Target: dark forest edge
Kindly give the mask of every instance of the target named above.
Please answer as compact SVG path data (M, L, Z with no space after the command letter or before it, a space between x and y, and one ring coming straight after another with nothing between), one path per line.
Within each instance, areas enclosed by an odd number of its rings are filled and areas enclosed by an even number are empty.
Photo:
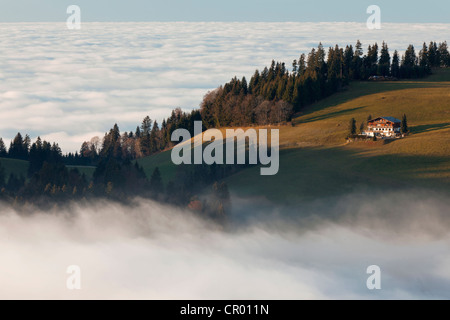
M246 126L262 126L289 122L296 113L300 112L307 106L342 90L352 81L367 81L377 77L388 80L422 78L431 74L433 68L450 67L450 54L446 42L425 44L417 56L414 46L410 45L401 59L396 50L391 58L387 44L383 42L380 50L377 44L369 45L367 55L363 53L362 44L358 41L355 48L351 44L345 48L330 47L327 54L321 44L307 55L302 54L299 59L293 61L291 72L287 70L285 63L274 62L260 73L257 69L250 80L233 78L230 82L206 94L199 108L187 113L178 108L160 125L147 115L135 131L121 133L116 123L102 139L95 137L83 143L79 152L64 155L58 144L42 141L39 137L32 143L29 136L18 133L11 143L8 150L0 137L0 158L19 159L29 161L27 176L19 176L13 173L6 177L5 170L0 163L0 199L18 204L31 203L46 207L50 203L64 203L68 201L95 198L105 198L126 202L136 196L140 196L190 208L210 216L223 216L231 204L227 184L218 182L246 166L203 165L178 167L176 177L165 186L158 167L149 178L135 160L172 148L177 143L171 142L171 135L176 129L185 128L193 135L195 121L202 121L204 130L211 128ZM89 179L77 169L66 166L96 166L93 178ZM210 187L209 197L200 197L206 187Z

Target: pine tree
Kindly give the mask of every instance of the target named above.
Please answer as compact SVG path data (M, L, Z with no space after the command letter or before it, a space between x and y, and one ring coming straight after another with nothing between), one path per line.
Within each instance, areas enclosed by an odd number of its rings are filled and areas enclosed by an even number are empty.
M118 123L114 124L112 131L112 140L114 143L120 140L120 131L118 125L116 124Z
M430 74L431 72L431 63L430 63L428 47L427 46L425 42L422 49L419 53L419 65L424 73L426 74Z
M402 78L411 78L416 77L416 72L415 68L417 64L417 57L415 51L415 49L413 45L409 45L408 49L406 51L401 64L400 73Z
M436 55L437 47L435 47L436 43L431 41L428 47L428 59L431 67L433 68L438 67L438 64L436 62Z
M22 136L20 132L19 132L10 144L9 153L9 157L18 159L27 160L28 152L28 151L24 149L24 141Z
M448 50L448 47L447 42L444 42L439 44L439 50L438 48L440 60L440 66L443 67L450 67L450 54Z
M383 41L381 52L381 54L378 67L378 75L383 76L389 76L390 72L390 68L391 60L389 52L388 45L384 42Z
M29 135L27 134L26 134L24 139L23 141L23 145L22 149L24 153L24 155L28 156L29 149L31 144L31 139Z
M298 67L298 63L296 59L295 59L292 64L292 72L295 77L297 74Z
M392 61L391 70L391 75L396 78L399 78L400 76L400 60L399 55L397 50L395 50Z
M151 120L149 116L146 116L143 121L140 129L141 129L140 135L141 137L140 142L141 152L142 152L144 156L148 156L152 153L151 132L152 124Z
M354 54L353 47L351 44L350 46L346 46L345 53L344 51L343 66L343 75L346 80L347 81L351 79L354 79Z
M241 91L245 96L248 92L248 85L247 81L245 77L243 77L241 81Z
M430 56L430 61L432 65L433 68L437 68L440 67L440 54L438 46L436 42L430 42L429 51L430 53L429 58Z
M355 49L353 63L353 79L358 80L362 78L362 66L363 62L362 60L363 54L362 43L358 40L356 44Z
M135 133L135 137L138 138L142 137L141 136L141 131L139 125L136 129Z
M367 70L366 70L368 77L373 76L377 74L378 64L377 66L378 60L378 45L376 42L373 46L369 46L367 55L366 60L366 66Z
M143 136L150 135L152 125L152 121L149 116L146 116L143 120L141 126L141 135Z
M352 136L356 134L356 130L357 130L356 126L356 122L355 118L353 118L350 120L349 127L349 135Z
M120 139L119 139L115 142L113 152L113 157L119 160L122 159L123 154L122 152L122 148Z
M160 131L159 126L156 120L155 120L153 124L152 129L150 135L150 140L151 152L154 153L160 150L161 145L160 140Z
M0 191L1 189L5 184L7 182L5 181L6 177L5 169L3 167L1 163L0 164ZM1 193L0 195L1 197Z
M405 53L404 60L404 65L410 67L414 67L416 63L416 59L417 59L415 52L415 49L413 45L409 45Z
M8 157L7 156L7 151L6 147L2 138L0 138L0 158Z
M267 67L265 67L262 72L261 74L261 78L265 81L268 80L269 70Z
M404 114L402 120L401 126L401 130L403 134L407 134L409 131L407 118L406 114Z
M260 75L259 70L256 70L254 74L250 80L248 91L250 94L254 94L259 93L259 86L261 78Z
M357 42L355 48L355 57L357 57L361 58L363 55L363 51L362 44L359 39L358 41L357 39Z
M305 74L306 68L306 58L305 54L302 54L300 57L298 64L298 68L297 72L299 77L301 77Z

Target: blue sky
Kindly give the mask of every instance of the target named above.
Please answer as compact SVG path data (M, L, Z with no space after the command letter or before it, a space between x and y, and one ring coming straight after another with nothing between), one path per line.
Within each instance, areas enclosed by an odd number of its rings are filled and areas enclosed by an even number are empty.
M82 8L82 21L274 21L278 22L291 21L308 22L329 21L342 21L363 22L367 20L366 8L370 5L379 5L382 10L382 19L386 22L411 22L422 23L427 22L450 23L450 0L429 0L425 1L411 0L328 0L324 1L282 0L220 0L129 0L125 1L105 0L0 0L0 22L60 21L65 21L67 15L65 11L68 5L75 4Z

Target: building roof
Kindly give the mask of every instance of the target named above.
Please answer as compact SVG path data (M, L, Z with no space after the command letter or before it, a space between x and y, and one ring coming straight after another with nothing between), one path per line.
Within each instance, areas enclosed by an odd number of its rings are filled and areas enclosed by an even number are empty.
M401 120L397 119L393 117L379 117L370 121L369 122L375 121L381 119L382 119L396 123L401 123Z

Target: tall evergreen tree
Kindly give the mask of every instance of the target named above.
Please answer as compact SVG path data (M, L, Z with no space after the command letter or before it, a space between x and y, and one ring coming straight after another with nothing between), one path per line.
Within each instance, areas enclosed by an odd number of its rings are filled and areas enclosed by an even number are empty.
M360 125L359 129L359 133L362 134L364 131L365 127L365 123L363 121Z
M139 125L136 129L135 133L135 137L138 138L142 137L141 136L141 131Z
M402 78L413 78L417 76L416 72L417 58L415 51L415 49L413 45L409 45L408 49L406 51L401 64L400 73Z
M295 59L292 64L292 72L295 77L297 74L298 67L298 63L296 59Z
M400 76L400 58L397 50L395 50L392 61L391 70L391 75L394 77L399 78Z
M151 132L152 126L152 121L149 116L146 116L143 120L142 124L141 125L141 131L140 136L141 134L140 143L141 151L145 156L149 156L152 152ZM174 113L174 117L177 117L176 113L175 115Z
M404 60L404 65L410 67L414 67L416 64L416 59L417 59L414 46L413 45L409 45L405 53Z
M141 135L143 136L150 135L152 123L152 121L149 116L146 116L143 120L141 126Z
M1 196L1 190L4 186L6 183L6 173L4 168L0 162L0 198Z
M429 63L432 68L438 67L440 66L440 62L437 59L437 52L438 48L437 47L436 42L430 42L428 49L428 57Z
M356 122L355 118L353 118L350 120L349 127L349 134L351 135L355 135L356 133L357 128L356 127Z
M0 157L7 157L7 151L6 147L2 138L0 136Z
M408 122L406 114L404 114L402 118L401 129L402 133L405 134L409 132Z
M346 46L345 53L344 51L343 71L343 75L346 80L346 82L349 80L354 79L354 54L353 47L351 44L350 46Z
M24 139L23 138L20 132L15 136L15 137L11 143L10 146L8 153L9 151L9 157L18 159L27 160L28 154L28 150L25 149Z
M447 42L444 42L439 44L439 48L438 48L440 60L440 66L443 67L450 67L450 55L448 47Z
M391 58L389 52L388 45L384 42L383 41L381 52L378 68L378 75L383 76L390 76Z
M22 147L24 154L25 152L28 156L29 149L31 145L31 139L29 135L27 134L26 134L24 139L23 142L23 149Z
M367 70L366 71L368 76L372 76L377 75L378 63L378 45L376 42L373 46L369 46L367 55L366 60L367 61L366 66Z
M429 51L427 46L425 42L422 49L419 53L419 65L421 68L422 72L426 73L427 74L431 73L431 64L429 56Z
M355 47L354 57L353 64L353 75L352 79L357 80L358 80L362 79L362 75L363 69L362 71L363 63L363 52L362 43L358 40Z
M301 54L298 64L298 68L297 73L298 71L298 76L301 77L305 74L306 68L306 56L305 54Z

